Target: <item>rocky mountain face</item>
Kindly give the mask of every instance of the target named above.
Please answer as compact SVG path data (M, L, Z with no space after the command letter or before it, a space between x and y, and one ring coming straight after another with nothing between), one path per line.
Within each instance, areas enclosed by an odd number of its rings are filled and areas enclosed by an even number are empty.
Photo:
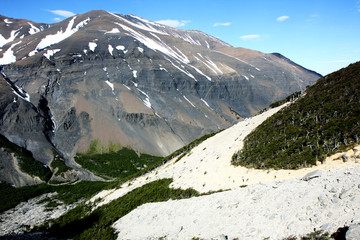
M12 19L0 16L0 64L4 65L1 71L0 82L0 134L18 145L31 151L35 159L47 165L52 160L53 150L62 155L70 166L78 166L72 160L75 153L86 151L92 141L99 140L104 147L112 143L128 146L137 151L157 155L167 155L202 135L229 127L235 123L258 112L270 103L283 98L312 84L321 76L317 73L305 69L279 54L267 54L243 48L235 48L220 40L199 31L192 31L173 28L149 21L133 15L120 15L102 11L93 11L71 17L61 22L50 25L33 23L29 21Z

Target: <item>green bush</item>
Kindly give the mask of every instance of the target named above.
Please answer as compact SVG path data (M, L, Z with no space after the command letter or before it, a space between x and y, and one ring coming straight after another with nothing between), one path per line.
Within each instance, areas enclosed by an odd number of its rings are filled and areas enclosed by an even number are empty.
M65 164L65 160L58 154L54 151L53 153L54 157L53 160L50 165L54 172L56 168L57 170L55 174L57 175L61 175L60 174L65 172L69 170L71 170L72 169Z
M142 154L138 155L135 151L127 148L123 148L116 152L111 152L103 154L77 154L75 157L75 161L80 164L83 168L87 169L94 173L98 175L106 178L111 177L109 178L123 179L127 177L131 176L142 170L146 169L150 166L157 163L162 160L162 157L153 156L146 154Z
M24 148L20 147L6 139L3 135L0 135L0 146L6 151L14 154L18 161L19 166L21 170L22 171L32 176L33 177L37 176L38 177L42 180L46 182L51 178L52 174L52 173L48 166L46 166L41 163L33 158L32 153Z
M116 236L112 227L112 224L117 220L139 206L145 203L166 201L169 199L182 199L200 195L199 193L192 189L185 189L187 190L169 188L169 184L173 181L170 179L162 179L147 184L130 192L122 197L115 200L92 211L91 210L91 206L83 204L71 210L67 213L59 218L50 222L51 227L48 229L41 229L49 232L53 236L62 238L81 239L116 239Z
M234 155L232 160L233 164L256 168L279 168L294 169L314 165L318 161L322 162L326 156L351 147L355 144L359 143L360 133L360 62L350 65L349 67L319 79L316 84L308 88L305 95L289 106L283 109L265 121L245 138L243 149Z

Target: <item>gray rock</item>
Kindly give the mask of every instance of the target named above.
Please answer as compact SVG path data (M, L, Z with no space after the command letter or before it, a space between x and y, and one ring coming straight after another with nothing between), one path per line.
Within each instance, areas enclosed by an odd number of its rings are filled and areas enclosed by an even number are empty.
M311 172L305 175L302 179L302 180L307 181L312 180L310 179L321 177L322 175L322 171L318 170Z
M348 189L343 189L339 195L339 198L342 199L347 198L345 197L350 197L352 194L350 190Z
M339 202L341 200L339 198L335 197L333 198L332 198L331 202L335 204Z
M346 240L360 240L360 224L355 224L357 225L351 225L346 233Z

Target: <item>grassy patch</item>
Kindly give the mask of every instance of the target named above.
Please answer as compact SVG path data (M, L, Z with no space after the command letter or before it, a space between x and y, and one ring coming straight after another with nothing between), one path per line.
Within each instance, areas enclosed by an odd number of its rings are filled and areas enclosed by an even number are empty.
M121 179L131 176L142 170L144 170L162 160L162 157L153 156L145 154L138 155L135 151L127 148L123 148L116 152L111 152L103 154L79 154L75 157L75 161L85 168L100 176Z

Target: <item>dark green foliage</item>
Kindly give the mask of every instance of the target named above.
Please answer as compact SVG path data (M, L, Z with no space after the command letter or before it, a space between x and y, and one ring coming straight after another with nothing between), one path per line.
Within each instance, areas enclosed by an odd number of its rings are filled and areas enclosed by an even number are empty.
M45 193L58 192L55 198L67 204L69 204L85 198L85 199L90 197L96 193L106 188L110 188L114 187L116 183L98 182L94 182L82 181L75 184L69 184L58 186L51 186L46 184L42 184L17 188L15 188L9 185L4 183L0 183L0 213L14 207L18 204Z
M56 168L57 170L55 174L57 175L61 175L60 174L72 169L70 167L66 166L65 161L63 158L54 151L54 158L50 165L54 172Z
M145 203L152 202L158 202L165 201L169 199L181 199L199 195L197 191L190 189L185 190L169 188L169 184L173 181L170 179L162 179L147 184L130 192L122 197L102 206L91 212L91 206L87 205L81 205L52 222L52 227L48 230L52 236L53 235L64 238L81 239L116 239L116 236L112 227L111 227L114 222L137 207Z
M10 153L13 153L18 160L19 166L21 170L22 171L32 176L37 176L42 180L46 182L51 178L52 174L51 170L46 166L39 162L34 159L31 152L30 152L24 148L20 147L6 139L3 135L0 135L0 147L4 148L4 150Z
M87 169L102 177L108 177L120 179L123 179L134 174L135 174L141 170L146 169L150 166L157 163L162 160L162 157L153 156L145 154L138 155L135 151L127 148L123 148L117 152L111 152L103 154L79 154L75 157L75 161L81 165L82 167Z
M314 85L308 88L305 95L290 106L285 108L267 120L246 137L243 150L233 156L233 164L240 165L257 168L279 168L294 169L316 164L316 161L323 161L328 155L350 147L359 142L360 134L360 61L346 68L322 78Z
M296 100L298 98L301 96L301 91L297 91L299 92L296 92L290 95L284 99L273 103L269 105L270 108L274 108L280 106L285 103Z
M306 235L306 236L301 237L301 240L329 240L330 238L330 237L329 233L325 232L325 233L321 230L317 230L319 231L316 231Z
M47 192L50 192L52 187L45 184L15 188L5 183L0 183L0 213L14 207L21 202L23 202L40 195Z

